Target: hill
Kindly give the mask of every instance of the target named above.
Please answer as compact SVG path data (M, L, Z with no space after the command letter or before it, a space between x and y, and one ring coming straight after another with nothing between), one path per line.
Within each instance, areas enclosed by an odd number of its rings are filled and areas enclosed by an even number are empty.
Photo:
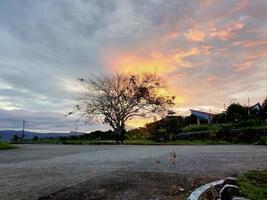
M47 138L54 137L52 138L59 137L66 137L76 135L81 135L86 133L78 132L78 133L71 131L73 132L65 133L51 133L53 132L47 133L42 133L26 131L24 133L25 135L24 139L31 139L35 136L36 136L40 138ZM4 130L0 131L1 140L4 141L11 141L14 135L21 137L22 133L22 131L10 130Z

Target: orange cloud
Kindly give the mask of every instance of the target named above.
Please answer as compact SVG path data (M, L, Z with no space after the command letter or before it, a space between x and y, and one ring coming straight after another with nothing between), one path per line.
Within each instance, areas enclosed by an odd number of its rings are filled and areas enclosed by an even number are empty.
M248 41L245 45L244 43L244 47L249 48L256 47L260 46L267 45L267 40L258 40L254 41Z
M258 60L259 59L267 56L267 51L257 51L259 52L255 52L250 55L246 60L251 62L254 61Z
M188 61L183 60L188 57L190 57L201 54L201 51L197 48L193 48L186 51L180 50L179 49L174 52L168 56L168 61L179 67L186 67L184 68L192 67L192 64Z
M217 80L219 78L217 76L211 75L207 77L206 80L206 81L211 82L213 82Z
M126 73L144 73L146 72L162 74L170 73L180 67L192 67L192 65L189 61L185 61L184 58L195 56L203 53L203 54L207 52L207 47L203 47L203 49L193 48L185 51L180 49L171 51L166 53L159 51L153 51L144 55L140 55L137 53L132 52L126 53L120 53L116 54L112 53L108 53L106 56L106 65L109 69L111 71Z
M169 72L175 69L176 68L172 65L168 64L168 63L164 57L159 53L154 52L154 54L148 58L139 57L135 55L131 55L127 54L118 56L117 58L113 59L107 63L109 67L112 71L116 71L124 73L147 73L145 72L154 73L158 73L160 74Z
M206 45L201 45L200 50L201 53L207 55L209 55L212 48L212 46Z
M205 40L205 38L213 38L223 40L227 40L233 37L236 32L242 29L245 25L245 23L241 21L237 21L227 25L222 29L214 28L216 27L209 29L211 30L205 30L205 31L189 29L187 33L185 33L185 36L188 41L195 42L201 42Z
M189 30L185 35L188 41L194 41L198 42L200 41L204 41L205 37L206 34L202 31L189 29Z
M253 48L255 47L267 45L267 40L245 40L243 41L238 41L233 44L233 45L238 46L240 45L246 48Z
M250 55L245 59L244 63L238 64L233 64L233 67L235 71L240 72L245 72L249 70L254 62L255 62L259 59L266 57L267 57L267 51L258 51L260 52L255 52Z
M199 55L201 52L198 48L194 47L195 48L191 48L190 50L185 51L181 50L177 50L177 56L181 58L190 57L190 56Z
M231 24L226 26L224 29L225 30L217 30L217 28L212 28L209 34L210 37L217 39L223 40L227 40L231 38L235 33L237 31L241 30L244 26L245 25L244 22L239 21L237 22L231 23Z
M251 67L252 63L250 62L243 62L245 63L238 64L234 64L232 65L234 69L234 71L239 72L244 72L248 71Z

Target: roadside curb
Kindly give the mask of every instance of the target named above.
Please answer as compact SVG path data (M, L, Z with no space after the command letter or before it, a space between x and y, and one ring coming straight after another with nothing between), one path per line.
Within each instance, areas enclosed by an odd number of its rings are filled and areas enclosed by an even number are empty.
M215 181L201 186L194 190L187 199L188 200L198 200L201 195L202 194L207 190L214 186L223 184L224 180L218 180L220 181Z

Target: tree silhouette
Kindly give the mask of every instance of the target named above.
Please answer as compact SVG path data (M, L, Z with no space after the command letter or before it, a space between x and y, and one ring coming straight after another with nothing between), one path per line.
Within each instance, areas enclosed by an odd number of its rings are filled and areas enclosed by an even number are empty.
M160 90L166 87L162 80L154 74L144 74L140 75L132 74L118 74L114 75L105 75L95 76L91 79L87 80L81 78L79 79L84 85L86 89L75 108L74 112L70 112L69 114L79 113L88 120L94 120L101 121L104 123L108 123L114 130L117 142L123 142L125 131L125 123L129 120L135 117L151 117L168 113L170 107L174 105L175 96L161 96L159 90Z

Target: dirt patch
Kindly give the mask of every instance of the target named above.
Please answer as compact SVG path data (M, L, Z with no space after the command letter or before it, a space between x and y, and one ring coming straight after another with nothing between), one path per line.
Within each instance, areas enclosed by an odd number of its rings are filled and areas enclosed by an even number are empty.
M62 190L55 193L39 199L40 200L96 200L105 199L109 200L113 199L117 200L121 200L125 199L130 200L149 200L172 199L178 200L181 199L186 199L189 195L191 191L197 187L210 181L216 179L215 177L193 177L171 173L142 172L116 172L103 176L98 177L90 180L68 188Z

